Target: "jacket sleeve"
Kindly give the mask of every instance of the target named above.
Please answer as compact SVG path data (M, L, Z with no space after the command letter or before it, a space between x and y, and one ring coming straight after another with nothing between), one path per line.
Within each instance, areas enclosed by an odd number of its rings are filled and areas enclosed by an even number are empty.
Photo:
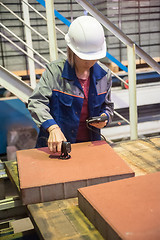
M114 104L111 100L111 95L112 79L111 72L108 68L107 77L107 93L105 99L105 101L102 107L104 113L107 114L108 118L108 122L107 124L111 123L114 115Z
M53 65L52 63L52 69L50 65L47 66L45 72L43 73L41 78L39 82L34 90L32 94L29 98L28 103L28 109L30 112L33 119L38 127L42 127L41 126L45 129L54 124L56 124L55 120L53 118L50 113L49 102L49 100L52 95L52 91L54 84L56 81L58 77L57 75L58 73L56 65Z

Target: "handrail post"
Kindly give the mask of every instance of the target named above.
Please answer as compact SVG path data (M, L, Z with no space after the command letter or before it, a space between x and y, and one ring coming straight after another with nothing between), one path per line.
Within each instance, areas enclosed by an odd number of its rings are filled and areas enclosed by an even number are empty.
M50 57L50 61L53 61L57 59L58 58L57 43L56 34L55 23L54 6L54 0L47 0L46 2L45 0L46 6L46 13L47 21L48 33L49 45Z
M24 26L25 32L26 41L27 45L31 48L27 48L27 52L30 57L28 57L29 70L30 74L30 79L31 87L34 88L35 88L36 84L36 79L35 68L35 64L33 60L31 58L35 57L34 56L32 49L31 51L32 45L32 36L31 31L26 25ZM27 5L23 2L22 3L23 12L24 22L30 26L29 9ZM28 0L23 0L26 1L28 4Z
M136 60L135 49L135 45L134 43L132 47L131 47L127 45L128 64L128 70L129 88L129 108L130 126L130 136L131 140L135 140L138 138L137 127L137 107L136 90Z

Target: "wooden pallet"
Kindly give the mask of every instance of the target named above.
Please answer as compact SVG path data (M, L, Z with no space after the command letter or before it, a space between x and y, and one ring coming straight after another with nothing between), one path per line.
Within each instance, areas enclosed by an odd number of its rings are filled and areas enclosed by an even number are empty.
M160 137L155 137L157 138L147 138L141 139L134 141L128 141L120 143L119 142L116 146L115 144L114 150L120 155L123 160L125 160L134 171L136 176L154 172L160 171Z

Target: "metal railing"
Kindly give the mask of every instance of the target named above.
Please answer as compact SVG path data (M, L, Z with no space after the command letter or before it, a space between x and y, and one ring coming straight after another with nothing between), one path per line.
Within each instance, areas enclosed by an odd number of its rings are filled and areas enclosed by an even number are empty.
M45 68L45 65L43 64L35 58L33 54L35 54L41 58L44 62L44 63L48 63L50 62L35 50L33 49L32 44L32 40L31 31L38 35L41 38L50 45L55 45L55 42L54 42L50 40L50 41L37 31L37 30L30 26L29 15L29 11L28 7L30 8L48 23L47 18L46 18L29 4L27 0L21 0L23 4L24 18L24 20L21 18L16 14L9 8L6 5L1 2L0 3L2 7L3 7L14 16L21 22L23 23L26 28L26 42L25 42L21 39L8 28L1 23L0 22L0 26L13 36L23 44L27 47L27 51L26 51L19 46L18 44L14 43L11 39L1 32L0 35L14 46L19 50L25 54L28 58L30 75L30 82L32 87L35 88L36 85L35 68L34 64L35 62L42 67ZM57 50L66 57L66 55L61 49L57 48L56 47L56 52ZM56 30L60 32L63 36L65 35L59 28L55 27ZM53 49L54 48L50 49L50 55L52 55ZM51 61L54 60L52 57L50 59ZM51 33L51 29L50 28L49 34ZM25 6L26 4L27 8Z
M132 49L134 44L136 46L135 51L137 55L141 58L150 66L156 71L160 74L160 65L150 56L141 48L137 45L124 33L106 17L87 0L74 0L78 3L94 17L107 29L112 33L122 42L127 46L130 46Z

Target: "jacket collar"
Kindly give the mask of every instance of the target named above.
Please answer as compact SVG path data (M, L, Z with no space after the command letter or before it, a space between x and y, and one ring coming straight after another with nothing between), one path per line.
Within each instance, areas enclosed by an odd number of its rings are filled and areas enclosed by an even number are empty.
M67 62L65 62L62 74L62 77L67 79L70 80L76 80L77 78L75 71L75 70L74 66L73 69L70 64L69 64L67 60L65 61ZM96 62L93 67L91 69L91 77L92 77L96 80L98 80L104 77L107 73L104 69L102 69Z

